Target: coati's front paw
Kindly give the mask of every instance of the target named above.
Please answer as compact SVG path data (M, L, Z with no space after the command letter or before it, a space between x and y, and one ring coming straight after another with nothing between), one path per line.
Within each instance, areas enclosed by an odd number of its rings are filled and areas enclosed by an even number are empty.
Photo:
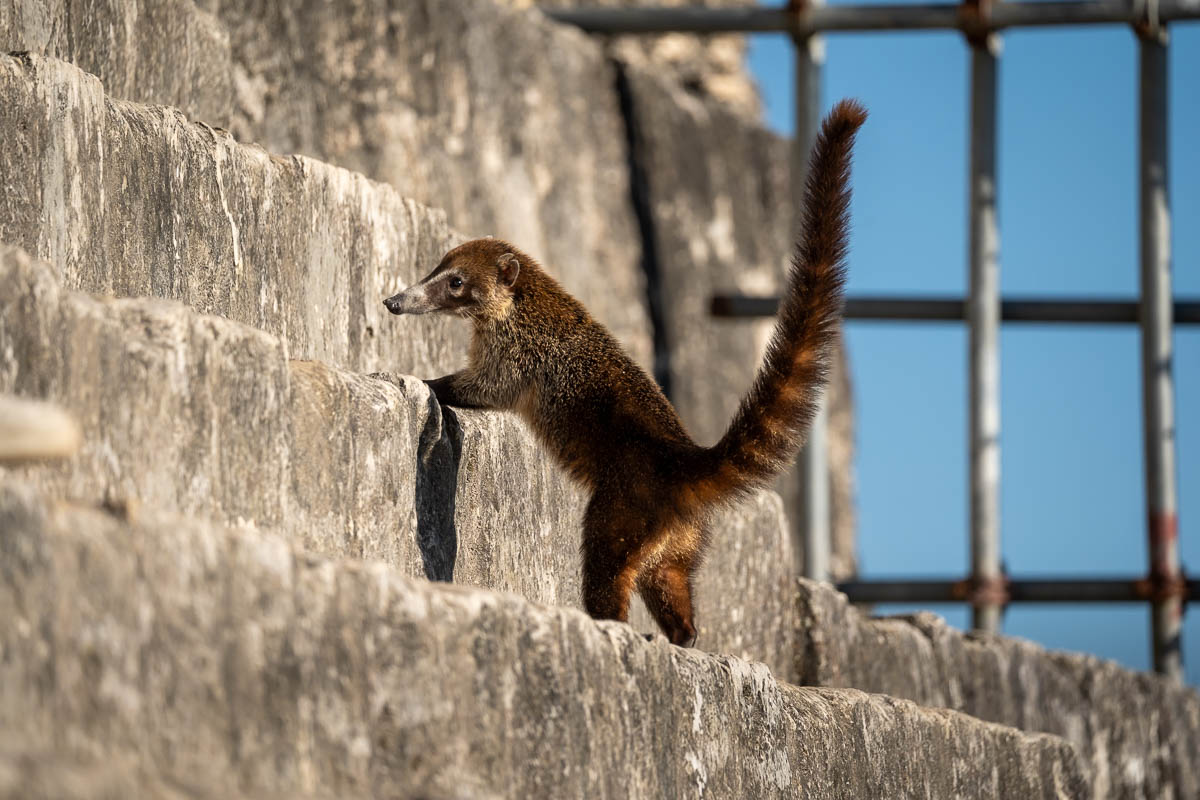
M440 404L445 405L457 405L456 400L458 399L453 391L450 380L452 376L446 376L436 379L428 379L423 381L431 390Z

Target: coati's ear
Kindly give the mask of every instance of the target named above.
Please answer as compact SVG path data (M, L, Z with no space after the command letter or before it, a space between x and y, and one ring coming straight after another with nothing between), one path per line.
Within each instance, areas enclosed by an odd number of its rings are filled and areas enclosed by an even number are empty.
M515 254L509 252L500 256L497 262L500 282L505 286L512 287L517 279L520 269L520 263Z

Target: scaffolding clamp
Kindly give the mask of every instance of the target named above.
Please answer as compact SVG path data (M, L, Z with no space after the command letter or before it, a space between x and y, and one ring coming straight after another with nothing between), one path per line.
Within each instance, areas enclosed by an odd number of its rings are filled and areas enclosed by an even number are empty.
M992 32L992 0L964 0L958 7L959 26L969 44L974 47L985 47Z
M812 26L809 18L812 5L811 0L787 0L784 10L790 18L790 36L794 42L800 42L812 35Z
M1181 567L1177 573L1173 575L1152 571L1147 577L1137 580L1134 585L1138 598L1153 603L1159 603L1171 600L1178 599L1181 604L1181 613L1185 613L1190 599L1189 583L1185 570Z
M1159 4L1159 0L1133 0L1133 5L1135 21L1132 26L1135 32L1140 38L1162 42L1166 41L1166 30L1162 24Z
M1011 598L1010 591L1010 578L1005 570L999 574L991 577L984 577L972 576L954 583L951 588L951 593L954 599L963 601L975 607L982 607L986 606L1004 608L1009 604Z

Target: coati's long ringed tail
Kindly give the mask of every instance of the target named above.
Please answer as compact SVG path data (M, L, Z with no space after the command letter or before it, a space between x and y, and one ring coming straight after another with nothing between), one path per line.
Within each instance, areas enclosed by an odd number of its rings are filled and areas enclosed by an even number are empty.
M825 383L842 308L848 232L849 180L852 144L856 133L867 117L864 107L852 100L843 100L835 106L824 122L812 153L803 204L803 232L796 246L777 322L760 370L723 438L709 450L711 469L699 496L718 502L764 485L785 468L807 436Z

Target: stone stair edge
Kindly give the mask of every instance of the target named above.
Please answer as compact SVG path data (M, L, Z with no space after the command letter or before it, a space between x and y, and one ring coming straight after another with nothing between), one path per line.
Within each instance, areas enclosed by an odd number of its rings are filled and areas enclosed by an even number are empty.
M0 512L6 515L6 549L21 556L0 583L0 603L11 602L10 590L29 580L26 613L50 587L36 587L39 574L74 562L58 580L74 580L80 594L56 598L52 623L18 618L38 633L85 644L81 653L58 648L59 693L85 677L72 666L73 659L95 659L98 681L55 712L59 718L31 717L34 733L65 733L67 740L94 746L98 725L117 743L158 750L137 736L196 736L195 747L224 749L221 722L214 731L174 731L171 718L202 698L178 675L166 682L160 663L138 703L121 702L122 682L135 680L140 668L122 656L128 648L145 651L136 663L195 658L206 647L229 648L221 658L246 674L200 670L198 680L232 681L228 702L241 693L247 705L241 748L221 756L242 784L275 792L288 790L293 743L273 741L290 729L259 721L255 706L291 713L254 687L278 670L295 669L273 660L295 650L316 683L301 680L300 702L313 690L315 707L341 706L359 690L319 679L321 659L330 657L321 619L331 614L366 635L365 663L353 656L344 668L352 685L360 668L379 682L366 719L350 725L336 751L373 729L372 742L393 726L414 734L411 746L389 737L377 739L408 749L430 743L422 731L463 715L440 705L432 686L418 692L440 710L427 723L378 712L380 702L418 702L409 683L394 670L424 657L447 662L418 668L410 679L418 682L451 668L459 654L474 652L474 668L482 673L517 669L527 682L509 702L471 682L447 691L483 691L499 715L480 727L510 726L506 702L526 725L551 727L570 739L575 696L592 710L584 721L591 757L628 759L628 736L638 741L652 730L685 737L686 763L646 763L650 751L634 757L638 778L692 783L698 774L720 786L784 788L805 770L844 797L876 783L894 790L913 780L963 789L999 779L990 766L977 776L979 751L1003 753L998 796L1085 797L1079 756L1067 740L976 720L963 714L851 689L794 687L777 680L765 665L730 656L680 650L659 639L648 642L626 625L594 621L578 610L542 606L515 595L406 577L382 563L322 559L263 529L223 526L149 509L131 518L67 502L46 503L37 491L10 481L1 481ZM315 758L315 769L339 791L399 778L346 767L352 780ZM914 735L924 751L953 763L896 768L910 757L880 742ZM179 613L196 624L180 644L194 652L168 656L154 650L173 645L158 628ZM430 757L469 774L479 766L447 742ZM873 762L850 782L832 754L845 747L844 758L869 758ZM771 747L749 759L744 771L724 746ZM385 654L406 639L429 644L398 660ZM159 708L158 692L169 686L181 707ZM603 679L594 696L587 691L590 661ZM605 757L604 727L624 741ZM104 593L134 575L128 598ZM555 771L558 758L542 756L528 768ZM214 643L208 631L223 629L228 614L235 627ZM0 621L0 634L17 653L13 630ZM446 788L426 765L427 788ZM99 724L86 709L118 716ZM157 597L150 618L135 608ZM543 702L548 716L525 716ZM838 744L817 740L823 728ZM186 774L189 757L174 755ZM263 764L238 763L238 759L265 759ZM579 796L624 796L618 791Z
M951 636L965 648L983 652L999 647L1032 654L1072 670L1114 670L1134 679L1150 684L1166 684L1167 680L1149 671L1131 668L1114 659L1106 658L1092 653L1047 647L1034 640L1010 634L959 630L948 623L942 615L926 610L879 615L872 615L853 602L834 585L801 577L796 580L802 596L823 595L844 608L851 617L853 626L868 630L911 632L931 644L936 644L940 637ZM1200 689L1181 684L1178 688L1200 695ZM816 615L809 612L808 619L817 624Z
M439 215L445 220L446 214L444 209L404 195L391 184L371 177L361 172L301 153L274 152L256 140L241 140L228 129L193 116L180 107L164 103L148 102L118 97L110 94L102 79L71 61L32 50L19 51L0 52L0 64L5 60L17 61L35 73L48 67L51 71L78 75L85 82L97 85L105 103L118 108L133 109L161 119L205 131L209 135L233 148L242 149L262 160L270 161L283 166L292 166L304 173L328 172L337 175L343 175L423 211ZM454 233L461 238L465 238L464 234Z

